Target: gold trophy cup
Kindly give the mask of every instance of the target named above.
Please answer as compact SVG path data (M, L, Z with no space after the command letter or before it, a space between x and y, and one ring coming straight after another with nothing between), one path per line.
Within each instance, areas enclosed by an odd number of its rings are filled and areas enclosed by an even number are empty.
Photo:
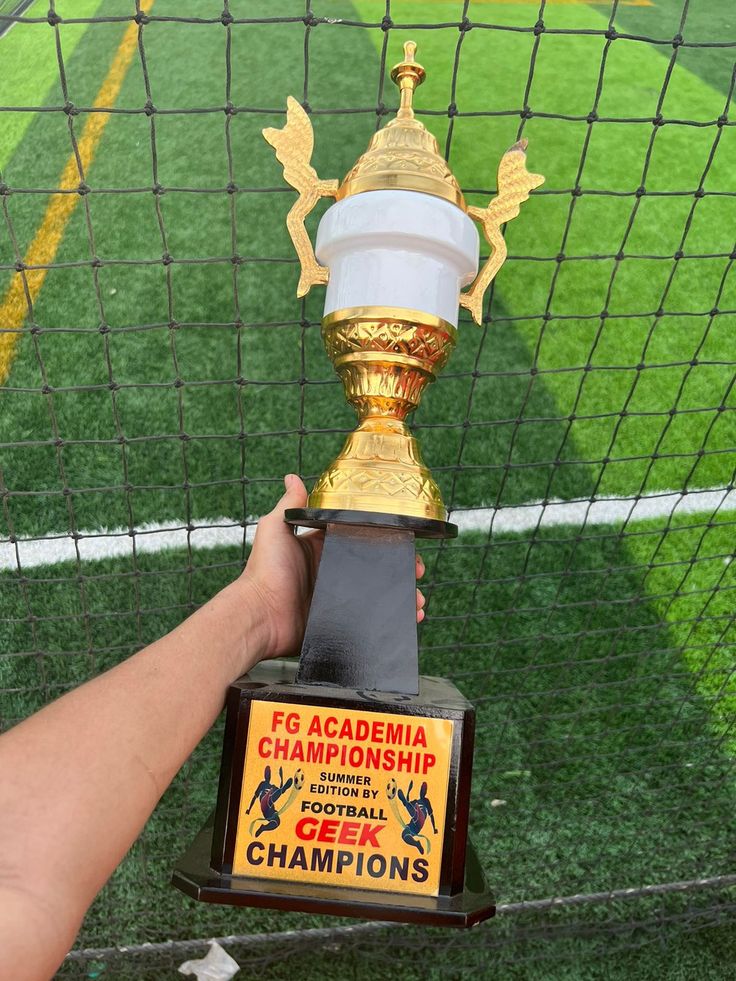
M459 185L439 151L437 140L413 114L413 91L425 78L425 69L415 61L416 43L406 42L404 59L390 72L401 91L401 104L395 119L378 132L343 182L320 180L310 164L314 135L308 115L295 99L288 98L286 127L262 131L284 167L284 178L300 193L287 218L287 226L302 266L297 295L304 296L314 284L328 284L328 301L321 329L326 351L344 386L346 398L357 410L359 423L336 458L317 481L309 497L309 508L394 514L445 522L448 515L439 490L406 423L407 416L417 408L426 385L444 368L456 342L458 305L469 310L476 323L481 324L484 293L507 256L500 226L518 215L520 206L544 178L525 169L525 140L517 142L502 158L498 171L498 194L485 209L467 205ZM425 204L426 250L435 254L429 263L430 276L446 280L449 294L444 300L447 317L436 315L422 299L431 282L416 281L414 290L398 294L418 296L419 309L378 302L332 309L329 301L333 276L361 277L360 256L384 248L384 260L361 272L364 280L377 271L378 277L415 279L422 271L422 244L409 214L401 236L401 212L408 198L399 192L409 192ZM343 228L329 229L331 208L319 228L317 250L330 254L329 232L343 236L353 253L339 256L338 270L319 263L304 225L306 217L323 195L336 198L338 203L360 198L366 209L377 215L374 223L357 212L340 216ZM449 216L447 227L468 238L464 268L441 254L449 242L428 240ZM477 277L477 244L473 260L469 216L482 224L491 254ZM384 217L389 228L383 237L373 225ZM334 294L352 296L355 292L342 282ZM404 269L407 247L417 259ZM380 301L385 293L379 280L374 284ZM459 290L473 280L467 293Z

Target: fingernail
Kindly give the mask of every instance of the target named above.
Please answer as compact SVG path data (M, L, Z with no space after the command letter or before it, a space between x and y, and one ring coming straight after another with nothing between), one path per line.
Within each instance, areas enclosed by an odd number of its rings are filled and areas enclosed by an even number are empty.
M284 483L285 489L289 489L293 482L295 474L291 473L287 473L284 478Z

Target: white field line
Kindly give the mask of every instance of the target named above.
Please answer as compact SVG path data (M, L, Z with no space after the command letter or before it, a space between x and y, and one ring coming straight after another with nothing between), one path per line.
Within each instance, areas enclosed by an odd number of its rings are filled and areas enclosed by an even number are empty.
M545 505L538 502L505 508L458 511L450 518L458 525L460 532L479 531L495 533L515 533L562 525L579 527L668 518L674 513L679 516L690 514L736 511L736 490L713 489L687 491L664 491L640 497L614 497L597 500L568 501L552 500Z
M535 529L562 526L581 527L668 518L674 513L678 515L722 513L736 511L736 490L702 489L685 493L668 491L640 497L618 497L598 500L534 502L513 507L468 509L454 512L451 517L461 532L479 531L494 534L531 532ZM76 541L68 532L52 533L42 538L19 539L15 542L0 538L0 571L13 571L77 560L88 561L133 556L133 537L126 528L79 531ZM150 554L176 548L209 549L221 546L242 546L244 534L247 543L252 543L257 519L249 519L245 529L232 518L203 519L188 533L182 522L172 521L142 525L134 530L136 554Z

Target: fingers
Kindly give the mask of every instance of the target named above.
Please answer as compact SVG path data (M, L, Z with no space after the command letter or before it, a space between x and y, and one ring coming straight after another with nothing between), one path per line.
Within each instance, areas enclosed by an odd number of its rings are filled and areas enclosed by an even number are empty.
M417 588L416 595L417 623L421 623L425 617L424 607L426 602L423 593ZM416 558L416 578L421 580L426 570L424 562L421 556L417 553Z
M416 593L417 623L419 623L423 621L425 617L425 613L424 608L426 600L422 592L417 588Z

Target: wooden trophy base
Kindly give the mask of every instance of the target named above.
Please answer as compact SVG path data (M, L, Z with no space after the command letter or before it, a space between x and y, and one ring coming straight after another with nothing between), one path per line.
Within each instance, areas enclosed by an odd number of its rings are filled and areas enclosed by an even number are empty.
M211 819L179 860L171 881L186 894L201 901L440 926L470 927L494 915L495 903L467 833L474 722L473 707L448 680L422 677L416 696L296 683L296 662L265 662L230 687L217 808Z

